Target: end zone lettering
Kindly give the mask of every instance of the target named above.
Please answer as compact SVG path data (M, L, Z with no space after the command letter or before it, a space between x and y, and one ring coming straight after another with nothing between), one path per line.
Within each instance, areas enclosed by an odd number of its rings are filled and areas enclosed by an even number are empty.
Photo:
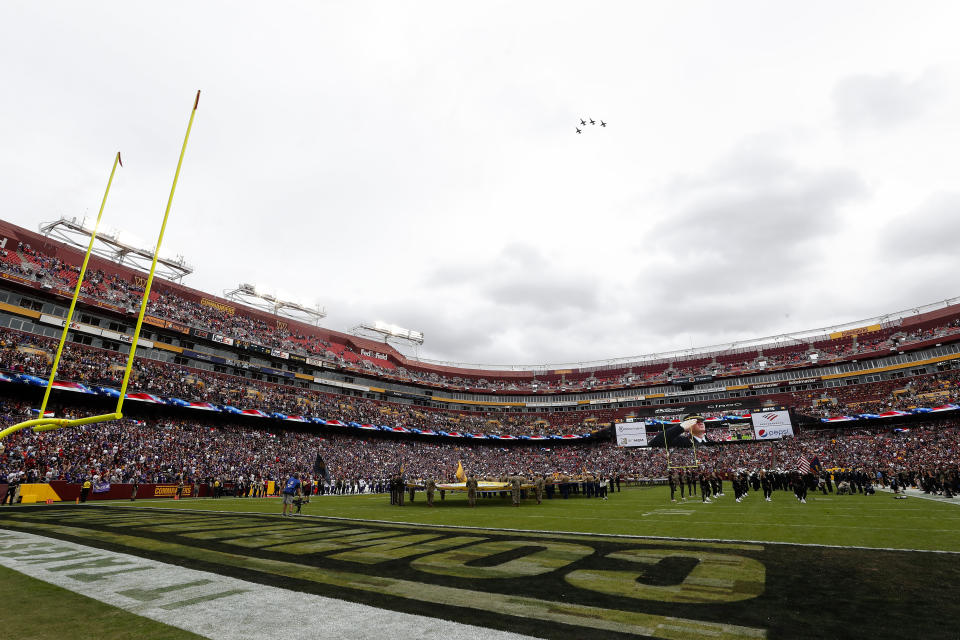
M664 640L716 640L767 637L767 624L754 605L767 591L766 549L763 545L646 540L473 529L446 530L414 525L388 524L317 517L297 522L277 522L276 518L110 509L21 511L4 526L50 536L77 536L126 553L187 558L200 558L226 574L258 580L336 598L498 628L508 618L520 625L536 625L536 636L556 640L607 640L611 638L658 638ZM165 485L157 490L175 491L175 485Z

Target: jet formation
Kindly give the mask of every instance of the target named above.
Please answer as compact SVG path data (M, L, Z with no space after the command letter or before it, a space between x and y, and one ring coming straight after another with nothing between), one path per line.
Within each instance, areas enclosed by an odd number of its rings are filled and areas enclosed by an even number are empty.
M575 127L576 134L582 134L583 129L584 129L589 125L594 126L598 123L594 119L588 118L585 120L581 118L579 121L580 125L579 127ZM602 120L599 121L601 127L606 127L607 123Z

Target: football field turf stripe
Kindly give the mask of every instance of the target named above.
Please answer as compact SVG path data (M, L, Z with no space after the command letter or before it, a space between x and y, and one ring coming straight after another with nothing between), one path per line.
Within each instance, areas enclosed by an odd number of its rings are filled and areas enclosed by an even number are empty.
M528 640L533 637L388 610L260 584L50 538L28 533L0 529L0 565L133 613L216 640L248 639L253 640L314 640L322 628L324 636L353 640L364 640L374 637L388 637L392 640L415 640L421 638L441 640ZM56 607L48 602L44 609L48 615L55 615Z
M613 610L571 603L560 604L553 601L505 593L492 593L329 569L320 570L299 563L238 555L107 531L92 532L86 528L34 522L31 526L33 530L78 539L91 536L99 542L113 546L196 561L208 562L226 567L315 583L336 589L344 589L392 597L442 608L449 607L473 611L477 617L502 616L548 622L592 631L601 630L608 632L668 640L729 640L767 637L766 630L733 624L697 620L632 611ZM366 638L383 635L367 626L365 634L339 637ZM486 630L478 638L496 638ZM401 637L434 637L421 634ZM436 625L436 620L424 624ZM168 624L181 625L165 620ZM527 637L511 635L504 637ZM284 637L278 634L269 637Z

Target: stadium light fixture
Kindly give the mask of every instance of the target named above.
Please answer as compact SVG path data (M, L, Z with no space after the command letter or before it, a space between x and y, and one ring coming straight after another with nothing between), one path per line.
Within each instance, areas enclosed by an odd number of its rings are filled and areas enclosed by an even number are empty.
M114 229L102 230L96 235L92 253L117 263L146 271L150 270L154 255L154 248L145 248L129 233ZM89 219L63 216L58 220L41 224L39 230L41 234L85 251L94 230L94 226ZM160 256L157 260L156 276L175 282L181 282L184 277L192 273L193 269L181 255L174 258Z
M418 346L424 344L424 336L423 332L408 329L389 323L377 320L372 322L363 322L351 331L355 335L368 337L372 334L384 340L384 342L394 339L413 344Z
M327 316L325 310L316 304L312 305L284 299L280 296L263 292L266 288L248 283L240 283L234 290L224 290L224 297L232 301L248 305L271 313L275 315L319 326L321 320Z

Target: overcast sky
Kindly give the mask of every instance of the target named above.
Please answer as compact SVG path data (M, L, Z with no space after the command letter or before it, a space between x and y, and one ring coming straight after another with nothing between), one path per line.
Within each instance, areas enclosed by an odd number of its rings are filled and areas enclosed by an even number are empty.
M960 185L960 48L956 36L960 7L956 2L521 2L30 2L6 0L0 6L0 217L31 229L62 216L96 216L114 153L121 149L125 165L114 181L103 224L154 245L196 88L203 91L161 253L185 256L196 270L184 283L215 294L243 282L327 308L326 327L348 331L361 321L383 320L426 333L420 356L466 363L567 363L704 346L851 321L960 295ZM580 117L607 121L607 128L589 124L577 135Z

